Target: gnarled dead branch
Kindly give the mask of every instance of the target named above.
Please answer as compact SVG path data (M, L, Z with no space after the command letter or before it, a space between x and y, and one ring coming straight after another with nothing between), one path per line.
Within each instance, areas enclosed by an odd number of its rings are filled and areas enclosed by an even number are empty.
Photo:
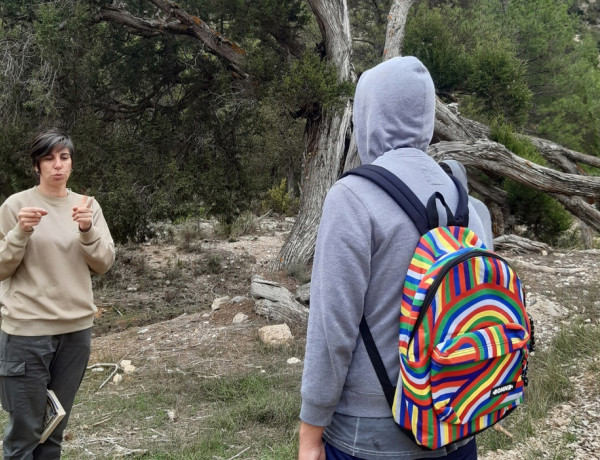
M485 139L471 142L442 142L429 146L428 153L439 161L443 159L453 159L486 172L509 178L518 182L523 183L542 191L570 196L582 196L594 198L600 196L600 177L584 176L560 172L553 169L541 166L517 156L500 144Z
M512 234L510 235L503 235L494 239L494 246L495 250L501 250L516 253L538 253L542 254L551 252L551 248L546 244L528 239L517 235Z
M169 0L150 0L153 4L163 12L164 16L157 19L143 18L138 18L125 9L114 5L105 5L100 8L96 16L97 21L113 22L124 26L131 32L145 37L149 37L166 34L179 35L185 35L195 38L205 45L209 52L223 60L240 76L246 77L242 64L246 52L233 42L210 27L202 19L188 13L179 7L176 3Z

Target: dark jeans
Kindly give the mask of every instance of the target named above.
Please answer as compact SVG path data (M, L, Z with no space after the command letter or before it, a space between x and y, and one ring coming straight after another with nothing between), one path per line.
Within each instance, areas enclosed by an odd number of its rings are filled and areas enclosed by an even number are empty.
M32 459L49 460L59 459L61 455L61 446L63 435L75 397L86 369L90 354L91 336L91 328L85 330L61 335L32 337L9 335L4 332L0 332L0 395L2 407L10 416L4 435L3 450L5 460L10 459L28 460ZM66 415L50 436L43 444L39 444L46 405L46 389L53 390L66 411Z
M477 450L475 438L469 442L469 443L442 457L436 457L437 459L450 460L477 460ZM352 456L341 451L325 442L326 460L363 460L358 457Z

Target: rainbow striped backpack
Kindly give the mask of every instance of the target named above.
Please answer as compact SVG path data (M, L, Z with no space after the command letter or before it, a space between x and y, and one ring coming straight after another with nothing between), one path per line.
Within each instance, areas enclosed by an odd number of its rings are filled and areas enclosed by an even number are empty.
M363 177L377 184L395 200L413 221L422 235L417 245L405 280L401 302L399 336L400 373L397 386L392 385L363 315L360 327L362 337L397 424L420 445L433 450L471 436L493 425L508 415L523 401L528 357L533 348L532 323L525 309L525 297L521 281L503 258L487 249L475 233L468 229L468 195L457 179L451 176L459 192L459 202L456 213L452 213L441 194L436 192L424 207L414 193L396 176L384 168L373 165L364 165L346 173ZM449 225L439 226L437 201L444 206Z

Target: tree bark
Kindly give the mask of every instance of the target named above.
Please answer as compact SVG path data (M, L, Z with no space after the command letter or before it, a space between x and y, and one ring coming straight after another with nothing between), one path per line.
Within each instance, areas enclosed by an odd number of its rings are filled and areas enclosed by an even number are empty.
M565 207L565 209L584 223L597 231L600 231L600 211L594 206L588 203L580 197L574 196L570 197L557 194L549 194ZM585 237L590 238L590 236L582 235L584 244L586 244Z
M515 235L503 235L494 239L494 248L497 249L517 253L529 253L534 252L542 254L545 252L547 254L551 252L551 248L544 243L533 241L529 239Z
M571 196L581 196L594 198L600 195L600 177L584 176L568 173L563 173L547 167L541 166L517 156L500 144L485 140L469 142L444 142L432 145L428 148L428 153L438 161L445 159L454 159L466 165L500 176L507 177L516 181L545 192Z
M486 203L494 203L500 206L506 206L508 198L508 193L499 187L492 185L487 185L483 183L478 180L471 177L471 175L468 175L469 190L473 190L474 191L481 196Z
M300 210L295 224L276 261L272 264L271 269L281 269L299 264L306 265L311 261L314 251L323 200L327 192L342 172L360 164L353 136L347 146L346 138L352 116L352 106L349 101L342 115L326 113L317 125L309 127L305 160L303 192ZM346 0L308 0L316 18L326 46L327 58L337 66L340 81L354 79L350 61L352 41ZM390 8L383 60L400 55L407 14L414 0L394 0Z
M594 233L593 229L586 223L580 220L579 222L579 226L581 237L582 242L585 249L594 249Z
M386 39L383 54L383 61L401 55L405 26L408 12L415 0L394 0L390 8L388 16L388 22L386 32Z
M581 173L581 169L577 167L573 168L573 163L581 163L598 168L600 168L600 157L588 155L572 150L547 140L530 136L525 137L550 161L555 164L560 165L564 164L563 158L569 159L572 163L566 167L565 171L577 173Z
M315 246L323 201L329 189L338 178L342 171L347 131L349 127L352 114L352 107L349 101L342 113L328 113L324 114L322 121L313 127L309 128L308 137L308 148L305 154L302 181L302 192L300 209L288 238L281 250L276 261L272 262L271 269L276 270L308 265L312 258Z
M169 0L150 0L154 5L165 13L166 18L155 19L139 18L134 16L125 9L111 5L105 5L100 8L96 16L96 21L113 22L124 26L134 33L146 37L150 37L164 34L185 35L195 38L204 44L209 52L225 61L229 67L242 77L248 76L242 69L245 51L237 45L207 25L203 20L184 11L175 3Z
M582 197L594 198L600 195L600 177L585 176L568 173L563 173L546 167L540 166L515 155L500 144L485 140L466 142L441 142L430 146L428 150L429 154L438 161L445 159L453 159L459 161L465 165L479 169L486 173L509 178L515 181L548 193L556 199L572 214L596 230L600 232L600 211L585 201Z
M301 185L302 191L300 209L293 227L277 258L271 265L270 269L277 270L301 265L305 266L309 264L313 256L323 201L329 189L342 173L348 148L347 139L352 113L352 103L348 101L343 110L324 110L319 118L307 121L307 137L303 165ZM351 51L351 38L348 12L345 0L308 0L317 20L325 45L327 59L336 66L340 82L354 79L350 61Z
M480 123L461 117L455 113L445 104L438 98L436 98L436 116L432 143L444 141L468 141L480 139L488 139L491 131L488 127Z
M308 308L297 301L292 293L277 283L269 281L257 276L253 276L251 283L250 293L255 300L255 313L273 320L284 322L290 324L306 323L308 316Z

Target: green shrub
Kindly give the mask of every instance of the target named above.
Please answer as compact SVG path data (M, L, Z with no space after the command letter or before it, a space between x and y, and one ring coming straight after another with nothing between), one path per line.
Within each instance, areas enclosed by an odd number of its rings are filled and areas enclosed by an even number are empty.
M313 51L306 51L298 60L294 61L288 71L278 84L274 86L273 92L280 95L292 112L300 116L313 117L318 117L322 109L338 109L344 106L349 98L354 94L355 85L349 81L339 83L336 68L323 59Z
M466 38L458 31L461 21L459 9L447 7L432 8L425 2L413 7L409 21L407 22L403 47L404 54L417 56L428 69L435 83L437 91L443 93L453 92L463 84L468 73L468 57L465 51L465 44Z
M257 226L255 218L251 211L244 211L236 218L231 227L231 235L229 236L236 238L240 236L249 234L257 230Z
M223 268L222 265L223 259L220 255L216 254L211 254L206 261L206 269L208 273L213 274L217 274L221 272Z
M219 218L213 225L214 234L219 238L226 239L230 237L232 232L232 224L228 223L225 219Z
M519 126L525 123L531 105L532 95L527 83L526 69L509 37L503 36L499 25L490 14L485 15L479 5L468 8L459 8L453 4L438 4L434 7L426 1L412 9L407 25L403 47L404 54L417 56L429 70L435 83L437 93L448 100L460 101L461 113L484 122L500 114Z
M143 240L150 236L151 230L149 216L143 193L136 189L131 183L132 178L122 170L117 170L114 176L110 191L100 195L99 200L108 223L109 223L111 235L116 242L123 243L130 241L138 242Z
M482 109L488 117L501 115L512 121L514 124L522 126L526 121L528 112L531 106L532 93L527 84L525 76L525 66L510 48L495 43L484 42L472 53L470 70L466 76L467 80L467 90L476 95L480 102Z
M545 166L547 163L544 157L539 152L534 145L525 138L516 136L513 128L511 124L505 122L501 117L496 117L490 125L491 131L491 139L503 145L508 149L520 157L540 165Z
M518 224L522 224L527 226L527 232L529 237L539 240L551 245L555 245L562 234L568 230L572 224L572 216L565 210L563 206L547 194L510 180L506 180L504 184L504 188L508 193L508 197L511 214L514 215Z
M263 210L272 210L277 213L288 215L294 215L298 210L299 204L300 202L298 198L292 198L287 191L286 184L286 180L285 178L280 182L279 186L275 186L268 190L267 196L263 202Z
M572 217L564 207L554 199L543 192L532 189L520 183L506 179L502 188L508 193L508 201L511 215L515 217L516 223L526 225L528 236L552 245L557 244L561 236L572 226ZM492 131L491 136L492 140L501 143L518 156L538 164L545 165L546 161L529 141L522 137L516 136L511 126L500 119L496 119L491 125Z
M182 275L183 263L182 259L177 258L174 260L170 260L164 274L165 274L165 279L171 282L175 282L180 280Z
M177 248L180 250L190 252L200 252L201 248L201 240L205 237L203 229L199 225L199 221L195 222L187 221L178 229L177 236L177 242L178 240Z

